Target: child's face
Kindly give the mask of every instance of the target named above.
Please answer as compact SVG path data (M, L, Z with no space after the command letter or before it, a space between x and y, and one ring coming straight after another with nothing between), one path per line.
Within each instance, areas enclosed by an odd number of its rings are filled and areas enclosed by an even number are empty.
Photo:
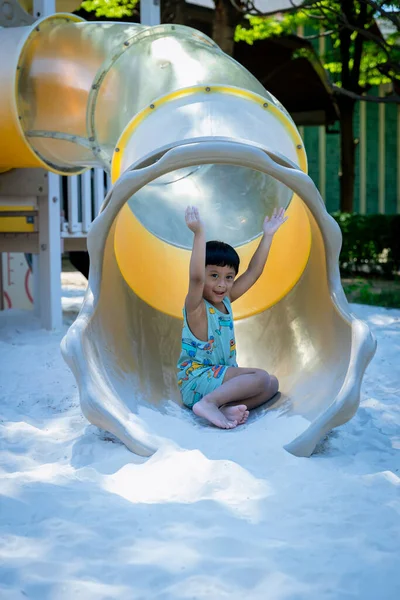
M225 296L229 296L236 275L235 271L232 267L226 266L222 267L213 265L207 265L205 272L205 282L203 295L205 299L212 303L220 303Z

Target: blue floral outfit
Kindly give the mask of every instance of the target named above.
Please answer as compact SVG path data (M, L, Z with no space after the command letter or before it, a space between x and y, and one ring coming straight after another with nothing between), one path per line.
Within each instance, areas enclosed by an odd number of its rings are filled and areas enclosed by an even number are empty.
M236 356L236 345L234 331L234 324L231 305L229 298L225 296L223 303L227 310L226 315L204 299L206 310L208 326L208 340L204 341L197 339L190 330L187 320L186 310L183 308L182 350L178 362L178 384L181 391L183 402L187 407L192 408L194 404L218 387L223 383L226 370L230 367L237 367Z

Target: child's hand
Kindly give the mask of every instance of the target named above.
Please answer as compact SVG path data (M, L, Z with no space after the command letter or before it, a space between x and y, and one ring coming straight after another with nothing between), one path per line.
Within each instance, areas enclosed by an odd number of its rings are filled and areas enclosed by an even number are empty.
M285 211L282 207L279 210L275 209L274 210L271 218L267 216L264 221L263 227L263 231L265 235L273 236L282 224L287 221L288 217L289 216L285 216Z
M203 224L200 218L199 212L196 206L188 206L185 213L185 217L186 223L189 229L195 234L201 232L203 228Z

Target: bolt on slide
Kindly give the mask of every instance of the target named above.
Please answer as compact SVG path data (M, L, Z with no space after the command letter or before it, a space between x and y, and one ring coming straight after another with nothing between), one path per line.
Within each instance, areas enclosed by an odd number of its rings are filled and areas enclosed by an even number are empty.
M199 205L210 238L222 239L235 247L245 270L258 243L264 216L283 206L291 218L276 234L265 271L251 291L234 304L240 366L261 367L278 375L282 397L272 408L259 410L255 418L263 418L268 435L268 410L277 411L287 419L301 414L305 429L284 444L286 449L297 456L310 456L323 435L350 419L358 409L362 376L375 351L375 342L367 326L352 315L341 285L338 260L342 236L308 174L306 154L299 132L286 110L246 69L222 52L210 38L188 27L175 25L146 26L123 23L86 22L74 15L59 14L37 21L33 26L0 30L0 52L10 58L0 64L0 170L41 166L59 174L75 174L95 165L110 171L114 184L88 236L88 247L91 263L88 288L81 312L62 342L63 355L78 381L82 410L90 422L116 435L131 451L148 457L169 439L171 428L152 421L155 409L181 419L183 415L175 377L192 239L183 221L186 204Z

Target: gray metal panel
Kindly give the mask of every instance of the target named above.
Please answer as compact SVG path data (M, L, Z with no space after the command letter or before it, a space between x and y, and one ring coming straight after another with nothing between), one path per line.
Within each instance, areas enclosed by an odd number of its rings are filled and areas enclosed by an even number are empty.
M42 196L47 196L48 190L48 173L43 169L38 168L36 169L16 169L0 174L0 196L15 196L18 203L20 202L23 197Z
M0 233L0 252L15 252L32 253L36 254L39 253L39 232L32 232L30 233Z
M68 237L62 238L63 243L65 252L87 251L87 244L86 237L77 236L75 237Z

